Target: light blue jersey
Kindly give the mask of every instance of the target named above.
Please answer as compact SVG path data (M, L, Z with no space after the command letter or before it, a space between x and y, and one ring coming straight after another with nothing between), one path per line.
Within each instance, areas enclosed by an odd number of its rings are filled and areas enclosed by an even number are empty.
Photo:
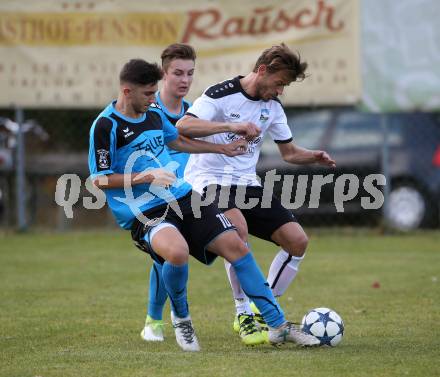
M138 173L157 168L164 168L173 172L179 177L178 166L173 160L166 145L178 137L178 133L175 127L167 119L158 106L152 107L140 118L129 118L115 110L115 101L108 105L94 121L90 131L89 158L89 168L92 179L101 175ZM147 184L140 184L125 188L105 189L107 201L119 225L125 229L129 229L137 215L173 200L181 198L191 191L191 186L182 179L178 179L169 189L161 188Z

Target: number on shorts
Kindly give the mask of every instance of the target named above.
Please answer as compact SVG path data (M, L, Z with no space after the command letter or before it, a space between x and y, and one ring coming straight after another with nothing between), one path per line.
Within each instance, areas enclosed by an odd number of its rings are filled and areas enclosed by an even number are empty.
M224 228L228 228L232 226L232 225L228 218L222 213L223 214L217 214L216 216L221 222Z

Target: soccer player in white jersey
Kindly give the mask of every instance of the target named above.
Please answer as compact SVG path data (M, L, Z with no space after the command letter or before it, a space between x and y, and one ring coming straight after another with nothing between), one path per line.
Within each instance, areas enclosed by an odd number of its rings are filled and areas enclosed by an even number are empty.
M191 104L183 98L188 94L192 83L195 67L196 54L192 46L180 43L176 43L170 45L164 49L161 55L161 60L163 73L162 86L161 90L155 93L155 100L160 110L171 124L175 126L176 122L182 117ZM162 318L163 316L163 311L168 295L165 288L162 276L162 265L154 260L150 270L149 287L149 296L147 308L147 314L144 327L141 332L142 339L149 341L164 341L163 329L164 325ZM189 157L189 153L187 153L167 148L171 158L179 164L176 173L177 178L183 178L185 167Z
M205 194L207 200L213 200L237 228L242 239L247 239L248 233L279 245L280 249L271 263L267 280L275 296L281 296L296 276L306 250L308 239L306 234L291 212L284 207L276 197L269 196L270 206L262 205L264 191L256 177L256 166L264 136L268 134L278 146L282 159L293 164L321 164L334 168L335 162L325 151L304 149L295 144L282 105L277 98L290 83L304 79L307 63L301 61L299 55L291 51L284 43L265 50L258 59L252 72L244 76L239 76L209 87L194 103L187 113L177 124L180 133L190 137L195 137L215 143L223 143L242 137L248 140L248 153L232 158L216 154L191 155L185 171L185 180L191 183L195 190ZM237 280L236 273L230 263L226 262L225 265L235 300L236 310L234 328L241 336L244 328L249 328L257 320L264 331L264 324ZM252 208L238 205L237 202L246 203L258 199L258 204ZM261 343L264 342L265 332L261 331Z

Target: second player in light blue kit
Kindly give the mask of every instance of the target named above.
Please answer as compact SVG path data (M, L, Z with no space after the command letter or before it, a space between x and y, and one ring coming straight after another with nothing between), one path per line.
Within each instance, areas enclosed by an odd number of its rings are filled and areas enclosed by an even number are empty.
M184 44L177 43L169 46L163 51L161 57L164 74L162 82L162 89L156 93L157 108L161 110L171 124L175 125L178 120L183 116L191 104L184 99L190 89L192 83L195 67L196 54L194 50L191 46ZM145 325L141 332L141 337L147 341L163 341L163 310L168 296L164 286L162 275L162 265L154 261L150 271L149 296ZM185 167L189 157L188 153L178 151L170 149L168 151L172 159L179 164L176 174L178 178L183 178Z

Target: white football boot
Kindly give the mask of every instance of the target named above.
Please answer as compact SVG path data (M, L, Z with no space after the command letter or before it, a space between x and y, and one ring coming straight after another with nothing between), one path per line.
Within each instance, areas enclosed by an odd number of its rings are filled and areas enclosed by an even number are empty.
M164 341L163 329L164 325L164 324L162 320L155 320L148 315L147 315L144 328L142 329L141 334L140 333L142 339L146 341Z
M189 315L184 318L179 318L175 316L173 312L171 312L171 317L173 326L175 330L176 340L179 346L185 351L195 352L196 351L200 351L200 347L192 324L191 318Z
M297 326L290 322L286 322L281 326L277 328L269 328L269 342L274 345L278 345L287 342L291 342L301 346L307 347L316 346L320 345L320 341L315 337L311 335L305 333Z

